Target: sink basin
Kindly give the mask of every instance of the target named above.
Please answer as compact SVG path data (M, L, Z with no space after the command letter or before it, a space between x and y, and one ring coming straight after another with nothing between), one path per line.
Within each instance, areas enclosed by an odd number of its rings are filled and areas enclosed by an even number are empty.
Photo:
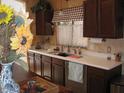
M61 56L65 57L70 56L70 54L61 52L56 55Z
M81 56L76 55L63 52L50 52L50 54L56 55L64 57L77 58L81 58Z

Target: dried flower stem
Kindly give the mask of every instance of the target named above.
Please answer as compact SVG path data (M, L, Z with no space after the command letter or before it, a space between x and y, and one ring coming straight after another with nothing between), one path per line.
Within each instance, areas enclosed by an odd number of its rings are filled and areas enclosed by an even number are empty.
M8 46L9 42L8 44L9 40L9 27L10 26L6 25L6 28L4 32L4 37L5 35L4 40L4 44L3 57L3 61L6 62L7 62L7 57L9 53L9 44Z

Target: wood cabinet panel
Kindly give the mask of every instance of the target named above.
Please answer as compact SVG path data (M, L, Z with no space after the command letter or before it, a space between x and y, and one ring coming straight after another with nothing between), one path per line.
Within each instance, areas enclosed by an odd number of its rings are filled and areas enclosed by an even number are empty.
M42 61L52 62L50 61L52 60L51 57L47 56L42 56Z
M87 93L110 93L110 82L112 79L121 75L121 66L116 67L110 70L105 70L93 67L87 66Z
M34 57L34 53L30 52L28 52L28 59L29 71L34 72L35 72L35 62Z
M88 93L107 93L105 92L106 90L104 86L105 84L104 78L101 77L98 77L98 76L90 76L88 77L88 88L87 91ZM100 82L99 81L100 81ZM99 82L99 83L98 82Z
M88 37L105 38L122 38L123 36L123 20L121 0L87 0L86 2L85 0L84 7L84 37Z
M102 6L99 6L102 8L99 8L99 11L101 11L99 15L100 16L100 20L99 24L101 24L100 27L99 32L99 36L102 37L107 37L105 36L110 37L114 37L116 33L115 31L116 27L115 29L116 25L115 23L116 23L115 19L116 21L115 8L115 1L113 0L100 0L102 1L98 3Z
M52 64L56 64L60 66L63 66L64 68L65 62L65 61L60 59L54 58L52 58Z
M53 82L60 85L64 85L65 83L65 77L64 72L65 74L64 70L64 67L62 66L60 66L56 64L52 64L52 78Z
M53 35L52 28L52 24L51 26L50 20L52 19L53 13L52 12L50 13L46 13L42 11L37 11L36 14L36 35Z
M85 37L96 37L98 28L98 21L97 17L98 19L97 10L96 10L98 6L97 4L97 0L86 0L88 1L84 2L84 14L85 12L84 17L84 27L83 25L84 28L83 33Z
M42 77L47 79L52 80L52 66L51 57L46 56L42 56Z
M65 85L65 61L60 59L54 58L52 58L52 79L54 83L61 85Z
M42 56L40 54L36 54L35 52L35 73L41 76L42 74Z
M45 17L44 14L42 11L37 11L36 14L36 35L46 34L45 33L45 19L44 21Z

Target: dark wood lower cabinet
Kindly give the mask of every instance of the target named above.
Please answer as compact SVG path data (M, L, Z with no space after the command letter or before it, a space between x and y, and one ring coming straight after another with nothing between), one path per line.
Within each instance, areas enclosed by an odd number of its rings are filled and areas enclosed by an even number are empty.
M121 75L121 66L119 66L113 69L109 70L105 70L92 67L88 66L87 67L87 93L110 93L110 83L112 79L116 77Z
M63 60L47 56L31 52L28 53L29 70L36 73L37 74L41 75L42 77L51 81L55 83L60 85L64 85L68 88L72 89L74 93L110 93L110 84L112 79L117 77L121 75L121 70L122 66L121 65L110 70L105 70L89 66L85 65L83 67L83 83L79 83L68 79L68 62L65 63L65 60Z
M61 85L65 85L65 61L63 60L58 59L54 58L52 58L52 81L57 84Z
M42 56L42 77L47 79L51 81L52 81L52 66L51 57L46 56Z
M28 52L28 59L29 71L34 72L35 72L35 66L34 53L32 52Z
M41 76L42 74L42 56L39 54L35 53L35 73Z

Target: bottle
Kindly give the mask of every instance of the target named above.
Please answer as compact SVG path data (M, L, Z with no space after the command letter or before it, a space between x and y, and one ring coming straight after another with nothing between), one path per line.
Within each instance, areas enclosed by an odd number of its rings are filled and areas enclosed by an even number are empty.
M115 61L119 62L120 60L121 62L121 55L122 54L119 53L115 54Z

